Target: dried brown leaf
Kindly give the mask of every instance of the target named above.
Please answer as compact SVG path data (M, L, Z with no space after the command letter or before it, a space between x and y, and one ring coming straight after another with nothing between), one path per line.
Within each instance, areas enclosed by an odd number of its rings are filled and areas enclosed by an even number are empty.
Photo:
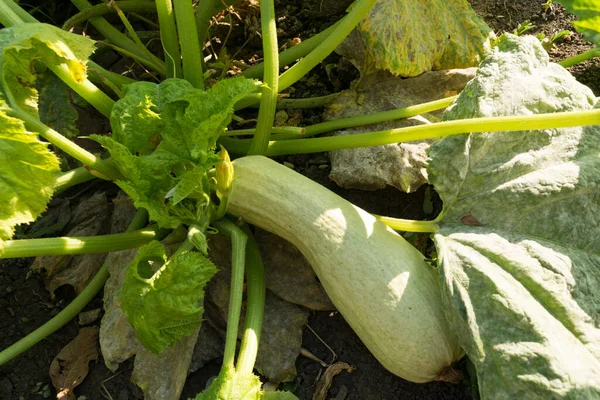
M62 400L73 400L76 398L72 390L81 383L85 378L89 371L88 363L93 360L97 360L99 356L98 341L99 328L96 326L90 327L82 328L76 338L65 346L54 359L50 365L49 372L53 385L57 391L57 399Z
M312 399L315 400L325 400L328 392L333 382L333 378L337 375L341 373L342 371L346 371L350 373L354 372L356 368L344 362L338 362L329 366L321 377L318 382Z
M32 265L32 270L45 272L46 289L54 296L54 291L62 285L72 285L79 294L103 264L106 254L91 254L89 255L67 256L37 256ZM70 228L66 235L74 237L81 236L93 236L105 233L110 216L106 193L98 192L83 201L77 206L69 223Z

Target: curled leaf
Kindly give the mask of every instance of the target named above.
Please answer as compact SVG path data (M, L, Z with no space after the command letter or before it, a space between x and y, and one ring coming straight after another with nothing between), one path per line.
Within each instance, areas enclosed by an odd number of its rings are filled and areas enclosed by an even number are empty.
M337 362L329 366L328 366L325 372L318 381L317 386L313 395L313 400L327 400L327 394L333 382L334 377L344 371L350 373L354 372L356 368L344 362Z

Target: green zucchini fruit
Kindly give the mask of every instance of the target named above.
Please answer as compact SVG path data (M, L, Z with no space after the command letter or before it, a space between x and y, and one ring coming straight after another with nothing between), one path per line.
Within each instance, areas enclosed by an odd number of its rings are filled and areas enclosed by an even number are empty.
M366 346L385 368L404 379L417 383L440 380L446 369L463 354L443 315L441 298L436 271L424 261L424 256L403 238L371 215L315 182L272 160L261 156L248 156L233 161L235 177L229 200L228 211L287 240L297 247L308 260L334 304Z

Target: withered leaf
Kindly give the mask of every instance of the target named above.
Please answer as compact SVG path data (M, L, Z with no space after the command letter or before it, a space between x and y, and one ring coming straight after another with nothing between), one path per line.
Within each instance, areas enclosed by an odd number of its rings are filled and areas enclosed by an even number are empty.
M64 285L71 285L77 293L81 292L102 265L107 254L87 254L89 255L66 256L37 256L31 268L35 271L43 271L45 275L46 289L54 296L55 290ZM105 233L110 216L110 210L108 206L108 201L104 192L98 192L81 202L76 208L68 225L69 229L65 236L93 236Z
M327 394L333 382L333 378L337 375L344 371L350 373L354 372L356 368L344 362L338 362L329 366L319 380L312 399L315 400L324 400L327 398Z
M98 338L99 330L98 326L82 328L76 338L65 346L54 359L50 365L49 372L53 385L57 391L57 400L74 400L76 397L72 390L81 383L87 375L89 370L88 363L93 360L97 360L99 356L98 345Z

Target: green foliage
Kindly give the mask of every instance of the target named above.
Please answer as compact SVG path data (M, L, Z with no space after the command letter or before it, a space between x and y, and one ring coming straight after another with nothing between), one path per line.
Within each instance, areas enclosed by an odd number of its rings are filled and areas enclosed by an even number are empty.
M0 30L0 83L3 88L3 94L0 100L0 151L3 161L1 167L2 171L0 206L0 239L6 240L12 237L16 224L32 222L44 211L52 193L54 184L59 172L59 164L55 155L49 151L47 145L38 140L36 134L26 131L23 122L10 116L11 110L4 97L5 94L14 104L32 115L37 116L38 93L35 87L40 62L53 65L66 64L73 79L78 82L86 78L85 62L93 50L94 42L87 38L66 32L50 25L40 24L22 24ZM59 118L70 119L62 114Z
M488 38L492 31L477 15L465 0L435 0L431 1L409 0L380 0L373 7L368 17L359 24L358 29L367 52L368 61L373 62L376 68L388 70L396 75L415 76L427 71L475 66L488 50Z
M257 375L252 374L241 376L235 372L234 368L224 366L219 375L206 390L196 396L193 400L297 400L296 396L289 392L281 391L267 392L261 391L261 382Z
M501 132L464 135L444 139L431 146L428 174L444 203L440 228L434 236L438 254L443 297L448 319L466 353L476 366L482 398L600 398L600 182L600 130L598 126L518 132ZM536 38L507 35L500 39L492 54L480 66L477 77L470 82L444 116L445 120L594 109L598 106L591 90L580 84L563 68L552 63Z
M181 224L190 224L210 219L208 213L210 187L206 172L220 160L215 153L216 141L231 120L235 103L256 89L255 81L244 78L234 78L221 81L206 91L193 88L187 81L179 79L168 79L160 83L138 82L128 86L124 97L116 103L111 114L112 137L92 136L108 150L125 179L116 183L135 201L136 207L146 208L151 216L161 227L174 228Z
M94 50L94 41L80 35L69 33L50 25L42 24L21 24L0 30L0 66L2 85L11 92L17 105L21 108L33 115L37 115L37 92L35 85L37 77L36 72L36 63L40 62L52 65L67 64L69 73L75 82L82 82L86 77L86 63L88 58Z
M202 322L204 291L205 285L216 272L216 267L204 256L195 252L189 252L177 255L168 260L163 246L160 242L154 241L140 248L136 257L126 270L124 283L119 294L122 309L136 332L137 337L143 345L154 353L159 354L166 348L174 344L184 336L192 335Z
M600 45L600 1L594 0L557 0L557 2L564 6L567 10L577 16L577 20L573 21L573 24L577 31L581 32L587 40L597 45Z
M46 208L46 204L50 200L55 182L60 171L58 158L48 149L47 144L40 141L36 134L26 131L24 124L21 120L11 117L9 108L3 98L0 99L0 241L10 239L14 232L14 227L19 224L33 222Z
M70 139L76 137L79 133L76 123L78 119L78 112L73 106L74 99L82 101L80 97L70 90L66 84L53 74L45 74L37 81L37 89L39 93L39 112L40 120L46 125Z

